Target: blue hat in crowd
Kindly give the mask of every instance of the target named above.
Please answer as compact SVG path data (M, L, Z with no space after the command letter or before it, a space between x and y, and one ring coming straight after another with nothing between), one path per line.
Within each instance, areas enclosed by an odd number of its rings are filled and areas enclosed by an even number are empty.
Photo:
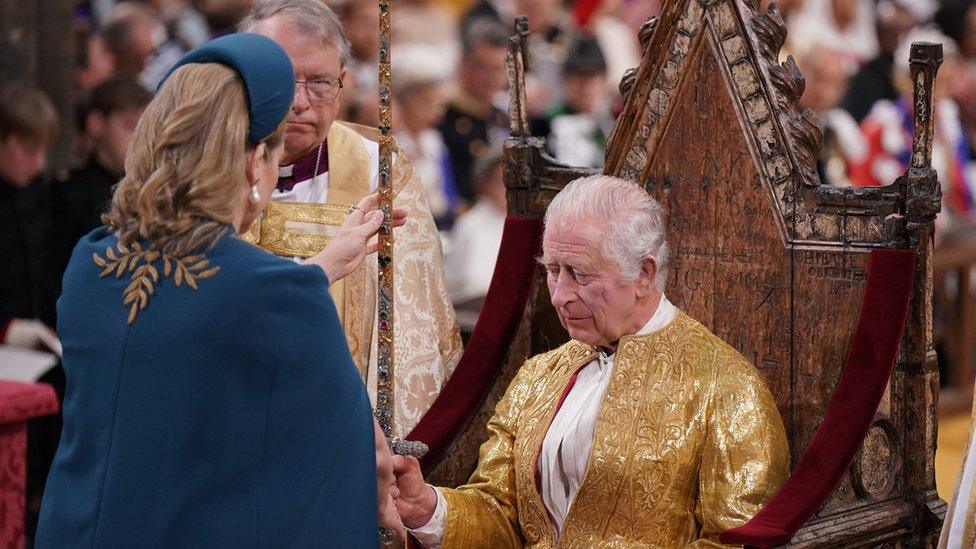
M288 113L294 96L295 79L292 64L283 49L271 39L254 33L237 33L215 39L187 53L174 65L160 83L160 88L172 72L181 66L192 63L219 63L234 69L243 80L247 96L250 122L248 136L250 142L257 143L272 134Z

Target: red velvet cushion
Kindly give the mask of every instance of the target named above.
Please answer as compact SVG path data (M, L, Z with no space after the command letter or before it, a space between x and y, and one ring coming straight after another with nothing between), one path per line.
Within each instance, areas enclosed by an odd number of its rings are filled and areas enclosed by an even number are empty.
M5 381L0 381L0 547L22 547L24 543L24 525L26 481L26 455L27 441L25 420L52 414L58 412L58 400L53 388L45 384L30 384Z
M0 424L12 423L36 417L44 416L56 413L59 407L57 397L53 388L46 384L31 384L0 380Z
M866 286L857 327L849 353L834 394L820 427L809 447L787 480L770 501L746 524L721 533L721 543L754 546L765 548L788 543L792 537L821 506L845 474L871 425L892 371L906 322L913 284L915 251L879 249L871 252Z

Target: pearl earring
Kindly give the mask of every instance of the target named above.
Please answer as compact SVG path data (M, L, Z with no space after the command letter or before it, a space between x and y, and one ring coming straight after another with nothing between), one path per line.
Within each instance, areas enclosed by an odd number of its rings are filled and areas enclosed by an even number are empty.
M251 204L258 204L261 198L256 184L251 186L251 191L249 196L249 200Z

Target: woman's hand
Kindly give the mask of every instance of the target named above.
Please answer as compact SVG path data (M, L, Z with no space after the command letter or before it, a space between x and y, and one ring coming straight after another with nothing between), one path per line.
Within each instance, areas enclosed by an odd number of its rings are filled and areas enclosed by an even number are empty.
M364 198L358 205L354 207L339 230L328 245L320 252L306 261L306 263L319 265L325 272L329 280L330 284L348 275L361 265L367 255L377 252L377 244L374 237L382 224L383 218L382 212L377 210L378 194L374 193ZM405 225L407 213L404 208L395 208L392 213L392 227Z
M404 526L398 514L395 501L396 489L390 450L385 437L381 429L374 419L374 430L376 442L378 521L380 526L387 529L393 533L394 537L392 544L396 546L403 546L406 536Z

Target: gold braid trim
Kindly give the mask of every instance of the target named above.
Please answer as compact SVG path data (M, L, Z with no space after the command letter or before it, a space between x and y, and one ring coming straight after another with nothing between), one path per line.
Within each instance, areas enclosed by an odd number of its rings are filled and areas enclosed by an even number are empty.
M219 265L208 269L210 263L202 253L180 258L149 248L145 250L136 242L128 247L119 242L115 248L106 247L105 258L93 252L93 262L103 270L99 276L104 277L114 274L116 278L121 278L125 273L130 273L130 283L123 292L123 306L130 306L127 323L131 325L140 311L146 308L150 296L155 295L156 285L160 279L158 268L153 264L162 258L164 277L172 277L176 286L181 286L184 282L194 290L198 289L197 281L213 277L220 269Z

